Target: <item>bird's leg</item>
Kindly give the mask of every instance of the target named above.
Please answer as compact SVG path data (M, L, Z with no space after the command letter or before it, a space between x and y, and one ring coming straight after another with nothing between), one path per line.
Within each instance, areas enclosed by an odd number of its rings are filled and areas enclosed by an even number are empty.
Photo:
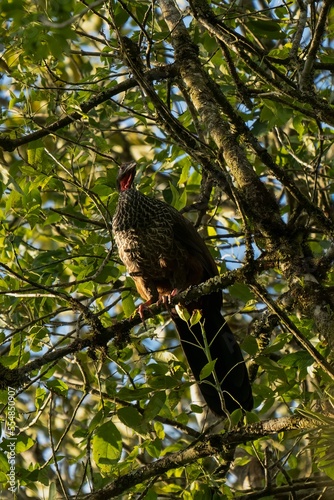
M176 288L174 288L170 293L164 294L161 298L164 305L169 314L173 315L175 312L174 306L171 304L171 300L181 291Z
M157 301L153 298L151 298L142 304L138 305L137 311L141 318L145 325L144 312L150 305L154 304L158 304L156 305L163 304L169 312L170 308L170 304L171 298L178 294L180 292L176 289L175 289L169 294L164 294L159 296Z
M150 299L145 302L139 305L137 309L137 311L141 319L145 326L146 326L145 321L144 315L144 311L153 303L152 299Z
M168 309L169 304L170 300L170 295L166 294L165 294L160 297L159 302L161 303Z
M180 291L179 289L175 288L170 292L162 297L163 304L165 305L168 310L170 310L171 302L172 299L176 296L177 296Z
M144 312L148 307L154 303L158 302L159 298L159 294L153 280L148 279L144 279L142 275L138 276L138 273L134 278L135 283L138 291L142 298L147 300L143 303L138 306L137 311L140 317L144 324L145 324L144 316Z
M158 303L162 303L166 308L168 310L170 309L170 305L171 299L179 293L179 290L175 288L169 293L164 293L160 295Z
M144 323L144 312L150 305L154 304L154 303L158 305L162 303L163 304L167 306L168 306L169 300L170 300L170 296L168 295L158 296L158 300L153 300L155 299L151 298L142 304L138 305L137 311L141 318Z

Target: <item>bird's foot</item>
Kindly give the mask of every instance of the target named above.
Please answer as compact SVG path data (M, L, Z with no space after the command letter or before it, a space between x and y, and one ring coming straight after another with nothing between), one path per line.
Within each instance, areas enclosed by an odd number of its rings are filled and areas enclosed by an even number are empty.
M150 305L152 304L152 300L150 298L149 300L142 304L141 303L137 309L137 311L140 317L146 328L146 326L144 314L145 310L147 310Z
M162 302L169 313L171 313L174 308L174 307L171 302L174 297L179 293L179 290L175 288L171 292L167 294L162 296L160 302Z
M168 294L162 296L160 300L160 302L161 302L168 308L169 305L170 307L171 299L173 299L179 292L180 291L176 288L175 288Z
M163 304L166 308L168 308L170 301L170 295L163 295L159 300L159 302Z

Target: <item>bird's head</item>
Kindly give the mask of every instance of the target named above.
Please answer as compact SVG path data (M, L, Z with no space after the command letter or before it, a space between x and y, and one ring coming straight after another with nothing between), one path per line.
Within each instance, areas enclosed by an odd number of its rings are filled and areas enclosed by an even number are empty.
M120 166L119 171L117 178L117 189L121 192L130 189L132 186L133 182L136 172L136 162L132 161L134 162L130 162L124 163Z

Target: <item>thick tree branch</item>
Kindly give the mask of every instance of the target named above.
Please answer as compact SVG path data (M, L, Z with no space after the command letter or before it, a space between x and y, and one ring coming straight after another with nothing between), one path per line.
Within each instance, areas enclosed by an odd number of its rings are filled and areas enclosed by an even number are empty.
M321 42L325 32L326 24L329 13L330 7L334 4L333 0L324 0L322 4L321 9L316 27L311 42L304 65L303 71L301 72L300 79L300 87L301 91L305 91L312 92L312 88L313 82L312 74L314 65L319 49Z
M314 477L308 477L292 481L291 484L280 486L274 486L270 484L269 486L260 491L254 492L249 492L245 489L242 493L242 498L245 500L258 500L262 498L266 498L269 496L272 498L283 498L284 494L289 494L293 493L300 494L302 491L305 498L321 498L322 492L326 489L326 493L330 494L334 487L333 480L327 477L322 477L316 476ZM315 490L315 497L312 494L312 490ZM331 487L331 492L327 488ZM301 498L300 495L295 498Z
M203 69L197 53L197 47L193 45L188 32L182 20L173 0L161 0L160 3L163 15L171 33L171 38L175 51L175 58L182 77L188 89L202 122L211 136L225 160L229 170L237 183L239 196L243 199L247 206L248 212L255 219L258 226L270 238L275 239L285 233L285 225L281 219L276 202L274 198L259 179L246 157L244 149L238 144L235 133L231 129L229 124L222 119L217 107L211 80ZM263 213L262 206L268 206L269 212Z
M301 40L306 26L307 18L307 10L306 3L302 0L299 3L299 7L300 11L299 16L297 22L297 27L295 33L293 37L293 41L292 46L290 52L290 56L292 60L298 60L298 53L300 49Z
M13 151L18 147L22 145L27 144L42 138L50 134L54 133L76 121L80 120L91 110L115 96L138 85L138 83L135 78L130 78L105 91L103 91L96 96L81 105L81 112L74 112L56 121L52 124L46 127L23 136L16 139L12 139L4 135L0 137L0 147L6 151ZM159 80L174 77L177 73L177 69L175 65L167 65L151 69L147 72L146 77L149 81Z
M36 283L29 279L23 277L2 264L2 267L22 281L24 281L35 288L59 298L67 303L74 312L79 312L84 320L84 324L90 328L90 335L82 339L78 338L69 344L63 347L53 347L47 352L40 357L18 368L10 369L5 367L0 364L0 389L4 389L9 385L13 387L21 387L27 380L27 375L54 361L62 359L66 356L87 348L93 350L105 347L110 341L115 339L121 345L128 341L126 337L132 328L140 324L143 321L137 312L131 318L123 320L108 327L104 327L101 322L98 315L93 313L87 306L81 303L79 299L72 297L64 292L58 292L49 287ZM187 303L204 295L229 286L234 283L237 279L241 279L241 275L240 271L233 271L221 277L215 277L197 286L192 287L172 298L171 305L178 303ZM163 305L153 305L144 312L144 317L149 318L160 313L165 309Z
M334 381L334 367L330 365L320 353L319 353L308 339L306 339L290 319L286 313L271 299L263 287L257 283L253 284L250 284L250 287L255 293L279 318L282 324L284 324L287 328L292 334L300 345L312 356L315 361L326 373Z
M8 386L19 387L27 382L27 377L32 371L37 370L48 364L61 359L68 355L73 354L87 348L93 350L106 346L110 341L115 340L121 345L128 342L127 338L128 332L142 321L138 313L134 314L131 318L121 321L109 327L103 327L97 315L93 314L88 307L84 305L77 299L67 296L66 298L73 311L79 311L92 333L83 339L76 339L68 345L63 347L52 348L42 356L18 368L10 369L1 366L1 375L0 390ZM254 281L256 264L252 263L246 265L239 269L228 272L221 276L214 277L199 285L191 287L171 299L170 305L180 304L186 304L195 300L204 295L208 295L212 292L227 288L235 283L247 283ZM279 320L288 328L302 347L310 354L318 365L334 380L334 369L303 335L292 322L287 315L268 295L263 288L256 284L249 285L260 298L277 316ZM164 305L153 305L143 312L147 319L160 313L164 310ZM37 288L48 288L36 284ZM65 298L62 292L60 297Z
M230 458L229 450L231 446L240 444L246 441L253 441L261 437L291 430L306 430L310 431L318 427L319 422L304 417L294 416L254 423L238 429L234 429L224 434L217 434L209 436L197 441L186 449L179 452L170 454L161 459L122 476L100 490L79 498L87 500L105 500L113 498L123 493L132 487L148 480L153 477L162 475L174 468L178 468L194 462L201 458L209 457L215 455L219 455L221 462Z
M311 106L313 111L318 119L334 125L334 109L332 105L325 101L316 97L312 91L299 90L292 80L288 78L276 68L266 56L266 53L256 48L249 41L245 41L241 35L229 29L220 19L215 16L206 0L191 0L191 6L194 17L211 33L220 40L225 43L241 57L250 68L266 83L271 85L280 92L292 99L305 104L307 107ZM333 0L329 0L324 3L321 19L318 24L319 28L318 33L320 35L329 8ZM309 71L313 64L314 56L312 52L307 65L305 76ZM267 71L264 71L261 66L254 61L254 55L258 56L261 63L267 65ZM317 48L319 35L314 40L314 50ZM271 77L271 73L275 74L276 78ZM250 53L250 56L245 54Z
M281 218L274 198L257 176L247 158L244 150L238 143L236 134L230 128L230 124L222 120L216 102L220 105L222 109L231 119L238 132L242 131L254 150L269 164L273 171L282 177L282 172L274 164L268 155L252 136L236 114L217 86L204 71L200 62L195 48L183 23L173 0L161 0L162 13L170 30L176 61L200 117L224 157L226 164L237 184L234 188L237 196L243 203L243 207L246 213L251 216L255 224L267 238L267 248L274 250L279 249L281 267L285 275L291 282L304 279L310 272L307 268L307 264L302 247L293 234L288 234ZM334 234L332 224L313 203L306 199L285 175L284 180L299 199L303 199L309 211L315 214L330 234ZM324 331L326 323L333 324L333 307L327 303L330 307L330 314L317 316L318 323ZM319 297L315 293L315 289L308 288L315 305ZM263 211L262 206L269 208L268 212ZM327 338L331 328L327 329L325 333ZM326 371L330 370L330 366L325 363ZM202 7L207 2L200 1ZM197 0L192 3L197 4Z

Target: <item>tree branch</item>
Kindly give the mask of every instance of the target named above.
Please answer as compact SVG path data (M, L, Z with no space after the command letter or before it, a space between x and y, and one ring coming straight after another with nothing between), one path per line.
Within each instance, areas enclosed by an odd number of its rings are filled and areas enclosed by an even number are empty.
M314 63L323 37L325 32L326 24L329 11L334 2L333 0L327 0L323 1L320 13L316 27L312 39L304 65L303 71L301 72L300 79L300 87L301 91L305 91L312 92L312 88L313 82L312 75Z
M316 349L309 340L305 338L302 334L290 319L286 313L271 299L263 287L257 283L253 283L255 284L250 284L250 287L261 300L278 316L280 320L287 328L292 334L298 342L313 358L316 362L326 373L334 381L334 369L320 353Z
M105 91L103 91L85 103L81 105L81 112L74 112L56 121L48 126L13 140L6 135L0 136L0 147L6 151L13 151L20 146L35 141L64 128L74 122L82 119L84 115L94 108L113 97L138 85L136 78L130 78ZM147 72L146 77L149 81L159 80L172 77L177 75L177 69L175 65L167 65L165 66L157 67L152 69Z
M285 226L280 216L276 200L260 180L248 160L244 150L237 141L235 132L231 129L230 124L222 119L215 96L216 85L203 69L197 53L197 48L193 43L176 7L174 0L161 0L160 4L163 16L170 30L172 43L174 47L176 62L180 70L180 74L188 88L195 106L203 123L218 148L219 152L224 158L231 173L238 185L238 193L246 204L248 213L256 220L257 225L268 238L276 239L285 232ZM270 207L269 212L264 213L262 206ZM227 101L223 102L228 106Z
M321 494L316 494L316 497L309 495L311 490L315 490L324 489L328 487L332 489L334 488L334 484L333 480L327 477L321 477L318 476L314 477L307 477L293 481L289 484L277 487L270 485L262 490L255 492L249 492L243 489L242 496L245 500L255 500L268 497L270 495L271 498L284 498L283 495L289 493L295 492L296 493L300 493L304 491L304 498L321 498ZM298 498L302 498L299 494Z
M292 99L304 103L307 107L312 106L313 111L318 119L334 125L334 107L322 99L317 98L312 91L298 90L297 85L277 69L271 62L270 58L266 57L266 52L255 47L252 43L245 39L238 33L229 29L220 19L215 16L206 0L191 0L190 4L195 18L211 33L220 40L225 43L241 57L252 70L267 84L269 83L280 92ZM328 0L324 4L323 9L324 13L321 18L321 22L318 23L320 34L328 7L333 3L333 0ZM262 69L261 66L254 61L254 54L260 59L261 65L266 64L268 71ZM313 64L313 55L312 52L306 70L305 76ZM314 40L314 49L316 49L318 41L317 36ZM277 78L271 77L272 72ZM283 62L279 61L280 65ZM252 54L249 56L245 54Z
M86 500L105 500L114 498L131 488L146 481L155 476L159 476L166 473L172 469L181 467L194 462L201 458L209 457L218 454L222 461L229 459L229 447L240 444L246 441L253 441L264 436L291 430L311 430L318 427L320 422L303 417L293 416L279 419L274 419L247 425L245 427L234 429L224 434L216 434L209 436L197 441L186 449L179 452L169 454L163 458L120 477L102 489L90 494L80 497Z

